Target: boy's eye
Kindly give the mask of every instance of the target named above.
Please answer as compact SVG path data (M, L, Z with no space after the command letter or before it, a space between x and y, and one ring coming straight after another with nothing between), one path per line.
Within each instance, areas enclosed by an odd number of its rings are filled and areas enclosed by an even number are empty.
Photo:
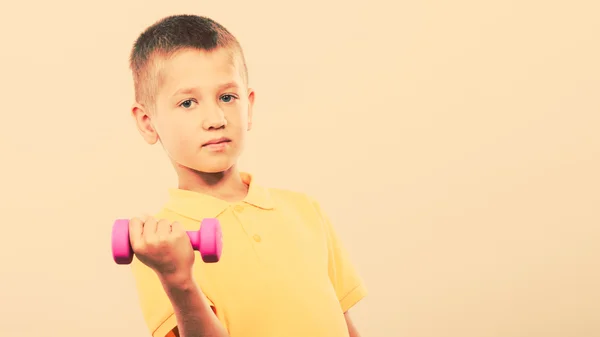
M182 107L187 109L191 107L194 102L191 100L185 100L187 101L183 101L180 105Z
M236 97L232 95L227 94L222 96L221 95L221 100L226 103L229 103L235 99L236 99Z

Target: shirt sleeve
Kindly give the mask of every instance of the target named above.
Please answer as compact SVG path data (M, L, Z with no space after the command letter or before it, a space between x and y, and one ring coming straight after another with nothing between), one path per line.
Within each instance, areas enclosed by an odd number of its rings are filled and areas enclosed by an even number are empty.
M355 305L367 295L366 287L362 279L350 259L349 254L338 236L328 216L317 202L313 202L322 220L326 234L328 251L328 271L330 280L334 288L343 312L346 312Z
M154 271L134 257L131 266L142 314L150 333L154 337L174 337L173 329L177 326L177 322L171 302L166 294L158 277ZM209 300L210 305L214 308L214 304Z

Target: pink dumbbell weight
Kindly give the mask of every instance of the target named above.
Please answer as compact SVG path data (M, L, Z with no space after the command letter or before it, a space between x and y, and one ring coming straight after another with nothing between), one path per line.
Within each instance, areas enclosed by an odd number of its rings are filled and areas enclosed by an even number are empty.
M220 225L218 219L211 219L207 218L202 221L199 231L188 231L187 234L193 249L199 251L204 262L209 263L218 262L221 256L222 250L222 234ZM131 246L129 234L129 219L118 219L113 223L112 238L112 252L114 261L118 264L131 264L134 254Z

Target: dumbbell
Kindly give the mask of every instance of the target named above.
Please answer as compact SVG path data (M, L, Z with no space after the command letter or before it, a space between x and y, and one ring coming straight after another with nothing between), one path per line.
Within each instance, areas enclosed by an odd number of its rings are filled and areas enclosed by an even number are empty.
M202 220L199 231L186 231L193 249L199 251L204 262L209 263L218 262L221 256L222 250L222 231L218 220L213 218L207 218ZM118 219L113 223L112 236L112 252L114 261L118 264L126 265L132 262L134 254L130 241L129 228L129 219Z

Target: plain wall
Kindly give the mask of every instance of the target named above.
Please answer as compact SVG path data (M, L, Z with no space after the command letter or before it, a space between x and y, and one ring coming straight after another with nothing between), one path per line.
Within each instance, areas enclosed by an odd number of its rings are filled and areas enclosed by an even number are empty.
M190 13L211 16L237 35L246 52L251 84L257 93L254 128L241 166L269 185L307 192L317 198L332 218L371 294L351 312L364 337L600 337L600 234L599 223L600 153L600 6L597 1L381 1L176 1L60 1L1 4L0 148L1 152L0 336L116 336L147 337L129 268L115 265L109 252L112 220L158 210L176 179L160 146L148 147L138 134L129 113L134 93L127 60L133 41L144 28L168 14Z

